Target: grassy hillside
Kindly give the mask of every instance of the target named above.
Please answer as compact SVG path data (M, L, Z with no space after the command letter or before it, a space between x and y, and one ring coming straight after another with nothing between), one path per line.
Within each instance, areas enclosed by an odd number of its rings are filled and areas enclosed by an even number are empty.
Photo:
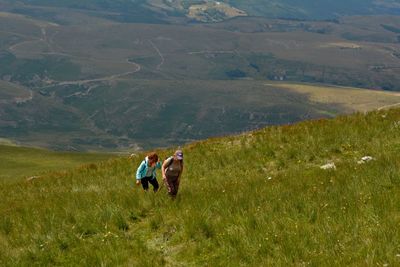
M400 108L327 120L310 121L288 126L272 127L238 136L213 139L192 144L184 147L186 166L177 200L169 200L163 187L159 193L145 193L134 185L133 173L144 155L83 167L74 171L53 173L32 181L0 185L2 199L0 206L0 266L52 266L56 265L115 266L282 266L290 265L335 266L395 266L400 264L400 164L398 158L400 151ZM319 167L328 163L335 163L336 169L324 170ZM372 156L373 160L362 163L358 161L365 156ZM173 151L163 151L158 152L163 159Z
M60 170L60 169L64 170L79 166L83 164L95 163L100 161L104 161L115 156L111 154L89 153L68 153L54 152L41 149L20 147L3 144L0 139L0 182L11 182L25 178L41 175L50 171Z

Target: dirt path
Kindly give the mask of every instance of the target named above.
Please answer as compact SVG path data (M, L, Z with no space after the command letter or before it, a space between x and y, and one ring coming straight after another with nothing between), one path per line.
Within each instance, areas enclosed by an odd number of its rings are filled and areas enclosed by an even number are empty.
M153 47L156 51L160 57L161 58L161 62L157 65L156 69L159 70L160 70L161 66L163 65L165 61L164 57L156 45L150 40L149 41L149 42Z
M394 107L400 106L400 101L399 103L391 104L392 105L387 105L380 107L377 109L378 111Z
M28 35L15 32L9 31L0 30L0 33L4 33L13 35L23 37L29 39L36 39L37 37L32 36Z
M125 76L138 72L140 69L139 67L137 70L113 75L100 78L83 80L69 81L62 82L58 82L57 85L81 85L89 83L98 82L109 81Z
M33 40L29 40L18 43L13 45L8 48L11 52L15 51L16 48L21 45L29 43L41 42L44 40L39 39L35 39Z
M81 85L94 82L110 81L125 76L141 71L141 67L138 63L132 62L127 59L126 60L127 63L135 66L136 68L135 70L127 72L112 75L104 77L93 79L81 80L69 81L61 82L53 80L48 80L48 82L52 84L46 86L40 87L42 89L50 87L57 85ZM31 54L50 55L56 55L69 57L74 58L78 58L82 59L82 57L79 57L64 53L56 52L42 52L38 53L26 52ZM19 45L22 45L26 43L37 42L43 42L46 40L41 39L38 39L34 40L24 41L13 45L9 47L9 50L13 52ZM96 59L89 59L92 60L96 61Z
M52 37L48 38L46 28L41 27L41 38L35 38L30 36L31 40L27 40L14 44L8 48L12 53L20 46L24 44L38 42L45 42L49 48L51 52L36 52L22 51L22 52L31 54L48 55L56 55L82 59L82 57L79 57L65 53L61 52L57 52L53 50L52 43L53 43L52 39L58 32L55 33ZM42 89L54 86L61 85L81 85L89 83L98 82L109 81L114 80L118 78L133 74L141 70L141 66L138 64L127 59L126 60L127 63L135 66L136 68L135 70L122 73L114 74L109 76L93 79L80 80L70 81L61 82L53 80L48 80L49 85L40 87ZM159 54L162 59L161 63L156 68L160 68L164 61L164 59L162 55L156 46L151 42L153 46ZM96 59L87 58L87 59L96 61ZM17 34L16 32L12 34Z
M139 72L141 70L141 66L139 64L132 62L127 59L126 62L135 66L136 68L135 70L127 72L112 75L99 78L82 80L67 81L61 82L53 80L49 80L47 81L52 84L49 85L40 87L40 89L43 89L55 86L72 85L82 85L95 82L99 82L110 81L129 75Z
M200 54L233 54L237 52L233 51L209 51L205 50L203 51L196 51L188 52L189 55Z
M4 32L18 36L19 36L30 39L31 40L26 40L12 45L8 48L11 52L15 50L18 46L29 43L42 42L46 43L46 44L50 49L50 44L47 39L47 32L45 27L40 27L41 35L40 39L39 37L30 36L13 32L8 32L4 31Z

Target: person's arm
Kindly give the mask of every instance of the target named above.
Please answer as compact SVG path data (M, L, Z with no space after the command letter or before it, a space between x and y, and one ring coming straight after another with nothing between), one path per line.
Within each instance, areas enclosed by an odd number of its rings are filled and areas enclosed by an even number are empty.
M180 179L184 168L183 165L183 164L182 162L181 169L181 170L178 177L177 178L178 185L180 183Z
M169 166L171 164L171 160L174 160L172 159L174 158L170 157L166 159L163 164L161 169L162 171L162 178L165 179L166 179L166 170Z
M156 161L155 167L152 173L153 178L156 178L156 171L157 169L161 169L162 165L160 161L158 161L157 163Z
M163 179L166 179L166 169L168 165L168 159L163 162L165 163L163 163L161 168L162 176Z
M156 164L156 168L159 169L163 168L162 167L162 162L160 161L159 160Z
M136 185L139 185L141 182L142 177L141 176L141 171L142 173L144 166L145 168L145 161L142 161L142 162L139 166L136 173Z

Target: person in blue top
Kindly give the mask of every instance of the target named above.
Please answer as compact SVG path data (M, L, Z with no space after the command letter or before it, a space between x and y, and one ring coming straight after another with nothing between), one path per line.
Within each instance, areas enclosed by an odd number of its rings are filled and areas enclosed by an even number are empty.
M156 153L152 152L152 153L148 154L146 158L142 161L137 170L136 175L136 185L140 185L141 184L144 190L148 192L149 186L149 182L153 187L153 192L157 192L159 188L159 185L156 176L156 169L161 169L161 162L158 161L158 156Z

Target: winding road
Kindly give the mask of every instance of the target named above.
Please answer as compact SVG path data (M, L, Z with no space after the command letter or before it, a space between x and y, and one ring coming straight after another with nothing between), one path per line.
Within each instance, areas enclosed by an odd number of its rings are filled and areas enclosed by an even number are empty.
M140 65L127 59L123 62L113 62L114 63L126 63L136 66L135 70L115 74L108 76L92 79L81 80L65 81L47 80L46 82L50 84L38 88L43 89L55 86L70 85L81 85L89 83L98 82L110 81L129 75L139 72L141 69ZM40 38L28 37L33 39L29 40L25 40L21 42L12 45L7 49L11 52L15 52L19 46L29 43L41 42L45 42L49 48L53 52L39 52L21 51L27 53L34 55L57 55L64 56L72 58L85 59L81 57L76 56L62 52L55 52L52 48L51 39L47 38L47 33L46 29L42 27L41 30L42 37ZM161 53L157 47L150 41L150 42L160 56L162 60L160 64L156 67L159 69L163 63L164 59ZM29 36L22 35L17 33L7 32L9 33L22 36L26 38ZM96 61L99 59L91 58L85 58L89 60ZM110 62L112 61L107 60L104 62ZM103 59L99 61L104 61Z
M126 62L128 62L128 63L136 66L136 70L117 74L112 75L104 77L92 79L81 80L67 81L61 82L53 80L48 80L49 84L50 82L52 84L43 87L39 87L42 89L51 87L55 86L72 85L81 85L89 83L98 82L111 81L116 79L122 77L136 73L140 71L141 70L141 66L139 64L132 62L127 59Z

